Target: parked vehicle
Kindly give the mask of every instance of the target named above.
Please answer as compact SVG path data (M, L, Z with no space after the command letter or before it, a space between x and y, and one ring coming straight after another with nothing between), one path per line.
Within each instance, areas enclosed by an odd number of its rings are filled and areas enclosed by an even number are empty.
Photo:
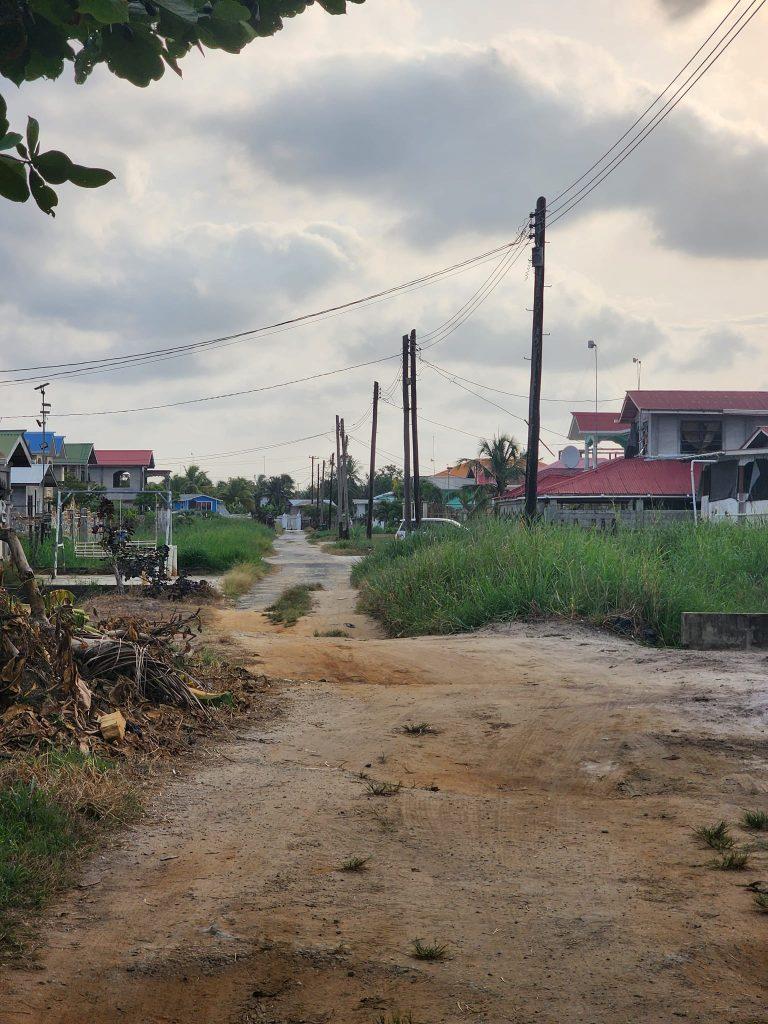
M435 518L422 518L419 529L426 529L430 531L441 530L447 527L451 527L463 530L467 530L463 525L451 519L434 517ZM402 520L395 535L395 539L402 540L407 536L405 525L405 520ZM416 530L416 524L413 522L413 529Z

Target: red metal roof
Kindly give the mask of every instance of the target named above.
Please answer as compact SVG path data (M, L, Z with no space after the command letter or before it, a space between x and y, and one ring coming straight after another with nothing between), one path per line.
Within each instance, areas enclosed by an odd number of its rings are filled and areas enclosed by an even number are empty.
M620 414L617 412L573 411L571 412L580 433L605 432L615 433L628 431L629 427L620 420Z
M97 465L107 467L117 467L138 466L149 468L154 468L153 450L103 450L95 449L94 454Z
M583 468L579 469L570 469L559 462L546 466L540 466L538 474L539 492L545 484L551 484L585 472ZM511 499L524 496L525 484L523 483L507 489L501 497L505 499Z
M627 392L620 416L621 421L626 423L634 421L637 410L670 412L675 411L704 413L743 412L757 412L768 411L768 392L764 391L635 390Z
M610 460L594 470L583 471L565 480L546 481L539 489L540 496L641 497L645 496L664 497L677 497L689 495L691 491L691 464L689 460L649 460L641 458ZM702 469L701 464L695 464L694 469L697 484Z

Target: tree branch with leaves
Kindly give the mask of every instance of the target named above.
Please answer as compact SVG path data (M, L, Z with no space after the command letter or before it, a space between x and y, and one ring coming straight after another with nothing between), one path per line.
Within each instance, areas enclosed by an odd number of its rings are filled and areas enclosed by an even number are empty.
M181 61L193 50L217 49L236 54L257 38L273 35L283 27L284 20L303 13L315 3L332 16L346 13L348 3L362 4L365 0L0 0L0 76L18 86L30 80L60 78L67 64L72 64L75 82L83 85L95 67L103 63L111 73L141 88L162 78L167 68L182 76ZM78 164L60 150L40 150L38 121L28 118L25 135L9 126L6 101L0 95L0 196L20 204L32 197L42 212L54 216L59 197L51 186L68 183L87 188L101 187L115 178L110 171Z

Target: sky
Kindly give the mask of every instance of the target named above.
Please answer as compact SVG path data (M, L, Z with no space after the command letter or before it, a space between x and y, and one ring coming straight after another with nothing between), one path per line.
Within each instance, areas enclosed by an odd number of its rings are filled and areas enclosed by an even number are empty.
M539 195L553 198L591 166L684 65L732 4L730 0L496 0L369 0L337 18L313 7L272 39L257 40L239 55L193 52L184 63L184 79L173 75L140 90L98 69L83 87L68 79L3 87L14 127L31 114L39 118L43 148L61 148L83 163L111 168L118 179L99 191L62 186L55 221L28 205L0 202L0 410L1 426L34 428L37 374L11 369L179 346L251 330L365 296L468 259L513 240ZM618 409L625 390L636 387L638 357L644 387L768 389L768 364L761 341L768 321L765 278L768 243L767 7L652 136L548 235L542 422L545 460L565 447L571 409L594 408L595 360L586 340L596 340L599 408ZM337 413L352 425L350 451L367 466L372 381L378 378L388 398L379 415L379 464L403 462L397 377L402 335L412 329L425 340L469 301L498 266L486 261L436 283L294 329L256 334L207 350L116 371L41 378L51 381L52 430L106 448L152 448L162 469L199 464L214 478L287 472L306 485L311 457L329 458ZM479 438L505 431L525 443L533 278L527 249L467 321L424 353L419 369L420 447L424 474L476 453ZM120 411L260 388L387 357L384 362L294 385L167 409Z

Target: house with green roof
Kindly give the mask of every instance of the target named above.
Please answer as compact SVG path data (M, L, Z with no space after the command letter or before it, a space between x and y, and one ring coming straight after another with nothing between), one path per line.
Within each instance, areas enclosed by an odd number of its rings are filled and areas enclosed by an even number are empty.
M24 437L24 429L0 429L0 465L21 468L30 467L33 463L32 455Z
M84 483L88 483L90 467L97 466L93 442L69 442L65 438L62 455L54 459L54 470L57 478L60 482L69 477Z

